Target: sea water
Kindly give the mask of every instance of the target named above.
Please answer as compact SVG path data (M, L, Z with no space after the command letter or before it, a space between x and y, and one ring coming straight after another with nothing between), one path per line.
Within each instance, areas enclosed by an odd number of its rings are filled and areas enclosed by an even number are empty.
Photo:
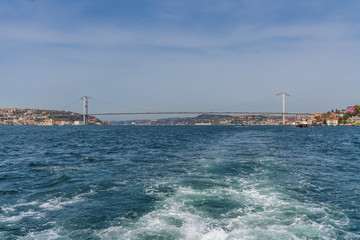
M0 126L0 239L207 239L360 239L360 127L315 127L304 129L286 126L103 126Z

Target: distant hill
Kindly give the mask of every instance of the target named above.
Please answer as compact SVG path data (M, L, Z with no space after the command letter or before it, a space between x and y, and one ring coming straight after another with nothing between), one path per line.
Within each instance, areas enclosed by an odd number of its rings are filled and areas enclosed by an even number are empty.
M0 124L5 125L80 125L83 120L83 115L81 114L68 111L51 110L41 109L32 109L4 108L0 108ZM101 125L102 123L100 120L92 116L88 116L88 123L91 125Z
M173 118L168 118L152 120L113 121L112 123L116 125L279 125L282 120L281 116L275 116L253 115L219 115L207 114L203 114L195 117Z

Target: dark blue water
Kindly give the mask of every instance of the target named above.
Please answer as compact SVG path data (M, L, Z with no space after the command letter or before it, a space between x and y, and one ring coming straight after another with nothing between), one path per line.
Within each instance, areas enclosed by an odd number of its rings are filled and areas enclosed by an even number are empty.
M0 134L0 239L360 239L360 127L316 127L308 129L299 129L292 127L253 126L249 127L221 126L161 126L147 127L133 126L23 127L1 126Z

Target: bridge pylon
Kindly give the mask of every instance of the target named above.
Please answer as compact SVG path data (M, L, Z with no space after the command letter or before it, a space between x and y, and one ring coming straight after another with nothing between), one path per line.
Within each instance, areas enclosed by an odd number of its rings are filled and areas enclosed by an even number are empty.
M282 95L282 122L284 126L285 124L285 113L286 115L285 106L285 96L291 96L285 92L283 92L276 95Z
M87 125L88 123L88 99L89 97L88 96L84 96L80 99L83 99L83 125Z

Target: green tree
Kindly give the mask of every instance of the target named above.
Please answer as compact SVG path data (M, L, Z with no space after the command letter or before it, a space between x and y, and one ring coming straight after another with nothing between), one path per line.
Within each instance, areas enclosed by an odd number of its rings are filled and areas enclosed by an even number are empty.
M359 115L360 111L360 106L359 105L355 105L354 107L354 111L355 115Z

